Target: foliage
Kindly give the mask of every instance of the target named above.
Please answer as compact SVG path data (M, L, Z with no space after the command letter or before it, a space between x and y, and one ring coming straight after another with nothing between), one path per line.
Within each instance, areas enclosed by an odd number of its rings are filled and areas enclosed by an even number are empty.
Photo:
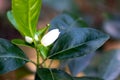
M16 46L12 44L12 43L7 40L0 38L0 74L2 74L16 69L20 67L25 64L25 63L30 61L26 56L22 50Z
M34 80L101 80L103 79L92 77L83 77L77 78L79 77L73 77L68 74L67 73L62 71L63 70L52 69L42 68L37 70L38 74L36 75L36 79ZM46 76L47 76L47 77L46 78Z
M62 14L59 16L58 16L51 21L50 25L47 25L45 28L38 30L36 28L39 16L42 0L12 0L12 10L7 13L8 18L9 20L13 25L21 34L25 39L26 40L16 39L12 40L12 43L5 39L0 39L0 73L2 74L16 69L20 67L28 62L32 62L37 68L35 80L102 80L102 79L94 77L88 77L74 78L70 75L63 71L58 69L51 69L50 64L48 68L45 65L45 61L49 59L54 60L54 59L61 60L65 60L81 57L81 58L95 51L103 45L109 38L109 36L95 29L89 28L82 28L83 26L83 22L85 22L81 20L81 24L74 24L76 20L69 15L67 14ZM33 62L27 58L24 52L16 46L14 45L18 45L21 46L21 45L25 46L29 46L35 49L36 51L37 59L37 63ZM60 34L56 35L60 37L56 37L54 41L49 45L46 46L46 45L42 43L42 38L46 35L47 30L48 31L54 30L55 29L59 30ZM52 35L49 36L52 37L48 39L46 38L48 41L53 40L53 38L55 33ZM41 64L39 60L41 56L42 60L42 62ZM7 63L11 63L11 65L10 65ZM49 32L47 33L48 35L49 33ZM9 65L9 69L8 66L8 64ZM9 58L10 60L7 59Z

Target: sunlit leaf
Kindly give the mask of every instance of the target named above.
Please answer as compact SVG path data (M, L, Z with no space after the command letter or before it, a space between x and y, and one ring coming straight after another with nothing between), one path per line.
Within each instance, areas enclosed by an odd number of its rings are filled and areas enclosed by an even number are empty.
M42 46L44 45L39 45L39 50L43 57L46 58L49 50L48 47Z
M11 42L16 45L20 46L24 46L33 47L35 46L32 44L30 44L23 40L19 39L13 39Z
M36 28L38 20L41 7L42 0L12 0L12 12L16 22L18 26L17 30L18 28L18 32L19 31L26 36L28 36L33 37L36 31Z

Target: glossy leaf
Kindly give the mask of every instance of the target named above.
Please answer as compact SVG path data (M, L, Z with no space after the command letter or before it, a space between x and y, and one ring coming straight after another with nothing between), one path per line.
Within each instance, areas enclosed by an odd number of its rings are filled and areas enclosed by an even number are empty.
M8 19L15 28L18 29L18 26L13 16L12 11L8 11L7 14Z
M103 79L95 77L83 77L77 78L78 77L72 79L75 80L103 80Z
M80 28L80 27L76 25L77 26L71 26L71 24L74 20L69 16L65 14L61 15L57 17L51 22L51 26L52 26L50 29L58 28L60 30L61 34L57 41L54 44L49 54L49 58L54 59L67 59L79 57L93 52L104 44L109 38L109 36L97 30L90 28Z
M18 29L23 35L33 37L36 31L36 28L37 24L40 11L41 5L42 1L41 3L42 0L12 0L12 12L16 22L18 26Z
M10 71L12 71L18 68L19 68L25 64L27 64L25 63L29 61L29 60L21 49L9 42L8 40L0 38L0 74L2 74L6 73Z
M54 69L41 68L37 70L37 74L36 75L35 80L73 80L71 76L67 74L67 73L60 70Z
M65 72L61 70L55 69L39 68L37 71L37 73L35 77L35 80L104 80L96 77L82 77L78 78L78 77L75 78L71 76Z
M16 45L20 46L24 46L33 47L35 46L32 44L30 44L23 40L19 39L13 39L11 42Z
M63 14L61 15L60 15L55 18L51 21L51 25L50 29L54 29L57 28L61 31L59 32L63 32L60 34L62 34L68 29L71 27L76 26L82 27L83 26L79 24L79 26L76 21L76 16L74 19L73 15L71 18L71 16L67 14Z
M78 57L83 56L85 55L93 52L104 44L109 38L109 36L97 30L90 28L83 28L74 27L70 28L67 30L66 31L63 35L62 33L61 35L57 41L55 43L51 50L49 55L51 59L67 59L74 58Z
M99 75L99 76L103 78L105 80L115 80L118 75L119 77L120 71L120 50L114 50L110 51L106 53L105 52L105 56L104 54L101 59L101 63L99 63L99 69L98 67Z
M73 21L72 26L79 25L77 26L84 27L88 27L88 26L87 22L83 19L84 18L79 15L81 14L73 13L65 13L71 16L74 20L74 23Z

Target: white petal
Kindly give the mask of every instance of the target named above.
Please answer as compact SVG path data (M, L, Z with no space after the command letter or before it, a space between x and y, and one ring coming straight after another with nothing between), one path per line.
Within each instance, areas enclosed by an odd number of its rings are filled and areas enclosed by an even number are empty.
M29 43L32 43L33 41L33 39L31 37L27 36L25 36L25 41Z
M59 29L54 29L50 31L45 35L43 37L41 40L41 42L44 46L48 46L55 42L55 40L59 37L60 31L59 33Z
M38 35L35 34L34 39L37 41L39 41Z

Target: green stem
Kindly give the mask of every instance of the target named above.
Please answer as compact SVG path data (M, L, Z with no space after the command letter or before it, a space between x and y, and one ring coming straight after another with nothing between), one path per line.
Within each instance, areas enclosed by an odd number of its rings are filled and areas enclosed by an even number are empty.
M53 73L51 69L48 70L50 71L52 78L52 80L55 80Z
M48 58L44 59L40 65L43 65L45 62L45 60L46 62Z
M51 66L53 62L53 60L50 60L50 64L49 62L48 68L51 68Z
M40 65L40 54L38 44L34 39L34 43L36 52L37 59L36 63L37 65L36 66L38 70L39 66L42 67L42 65Z
M40 54L38 49L36 49L37 55L37 70L39 68L40 62ZM42 66L41 65L41 67L42 67Z
M35 50L36 50L37 61L36 62L37 66L36 66L38 70L39 67L44 68L42 67L46 67L45 61L48 59L43 57L45 56L42 54L41 53L40 48L39 50L40 46L39 44L41 43L35 41L34 39ZM40 63L40 57L42 59L42 63Z
M40 55L39 49L36 49L37 53L37 67L38 69L40 65L41 69L43 66L47 66L44 64L43 65L39 63L41 62L39 61L41 57L42 61L44 61L44 59L42 55L41 53Z

